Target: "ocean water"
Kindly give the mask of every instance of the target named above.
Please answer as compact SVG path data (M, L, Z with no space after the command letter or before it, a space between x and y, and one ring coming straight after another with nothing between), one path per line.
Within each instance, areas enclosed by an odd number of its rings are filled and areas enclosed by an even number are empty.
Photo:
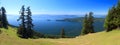
M80 35L80 32L82 28L82 22L74 22L60 21L55 21L59 19L72 18L79 17L75 15L68 15L70 16L66 15L33 15L32 18L33 18L33 22L34 26L33 29L38 32L45 34L56 35L60 35L60 33L63 27L65 30L65 32L67 36L76 36ZM7 18L8 18L8 22L12 25L19 26L20 23L21 22L16 20L19 18L19 15L8 15ZM105 21L101 22L95 22L94 25L95 32L99 32L104 30L103 26L104 22Z

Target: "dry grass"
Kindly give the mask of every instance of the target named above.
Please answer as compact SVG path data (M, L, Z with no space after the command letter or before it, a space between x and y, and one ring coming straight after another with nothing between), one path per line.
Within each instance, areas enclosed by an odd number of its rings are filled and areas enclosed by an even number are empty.
M0 45L120 45L120 30L116 30L109 32L103 32L105 31L101 32L92 34L90 34L83 36L79 36L75 38L68 38L54 39L41 38L39 39L22 39L18 37L17 38L16 32L16 28L12 28L10 26L8 30L6 29L1 28L2 32L0 35Z

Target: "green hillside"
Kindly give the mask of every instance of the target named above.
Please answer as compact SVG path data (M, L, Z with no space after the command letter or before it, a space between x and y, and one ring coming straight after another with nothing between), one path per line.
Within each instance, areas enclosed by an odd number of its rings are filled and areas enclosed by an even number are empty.
M17 36L16 32L16 28L9 27L9 29L8 30L3 28L1 28L2 33L0 35L0 45L120 45L120 30L114 30L110 32L103 32L105 31L101 32L95 33L94 34L90 34L83 36L79 36L75 38L68 38L54 39L43 38L37 39L22 39L18 37Z

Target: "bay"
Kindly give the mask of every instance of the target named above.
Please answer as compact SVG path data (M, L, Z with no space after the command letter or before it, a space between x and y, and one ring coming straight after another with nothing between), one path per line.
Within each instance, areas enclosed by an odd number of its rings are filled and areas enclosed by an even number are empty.
M33 22L34 26L33 29L38 32L45 34L56 35L60 35L60 33L63 27L65 30L65 32L67 36L76 36L80 35L80 32L82 28L82 22L76 22L62 21L55 21L58 20L68 18L72 18L81 17L77 15L33 15L32 18L33 18ZM8 21L11 25L18 26L19 26L20 23L21 22L16 20L19 18L19 15L8 15L7 18L8 16ZM100 22L102 21L97 21L99 22L96 22L92 25L94 25L95 32L99 32L104 30L103 23L104 25L104 21Z

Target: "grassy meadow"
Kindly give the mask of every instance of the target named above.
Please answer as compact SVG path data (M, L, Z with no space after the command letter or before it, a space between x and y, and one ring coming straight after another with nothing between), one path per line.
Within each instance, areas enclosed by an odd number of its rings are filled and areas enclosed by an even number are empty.
M119 45L120 43L120 30L116 30L109 32L104 32L106 31L96 33L90 34L83 36L78 36L75 38L67 38L53 39L46 38L32 39L23 39L18 37L16 33L16 30L17 28L8 27L10 28L8 29L1 28L0 41L0 45Z

